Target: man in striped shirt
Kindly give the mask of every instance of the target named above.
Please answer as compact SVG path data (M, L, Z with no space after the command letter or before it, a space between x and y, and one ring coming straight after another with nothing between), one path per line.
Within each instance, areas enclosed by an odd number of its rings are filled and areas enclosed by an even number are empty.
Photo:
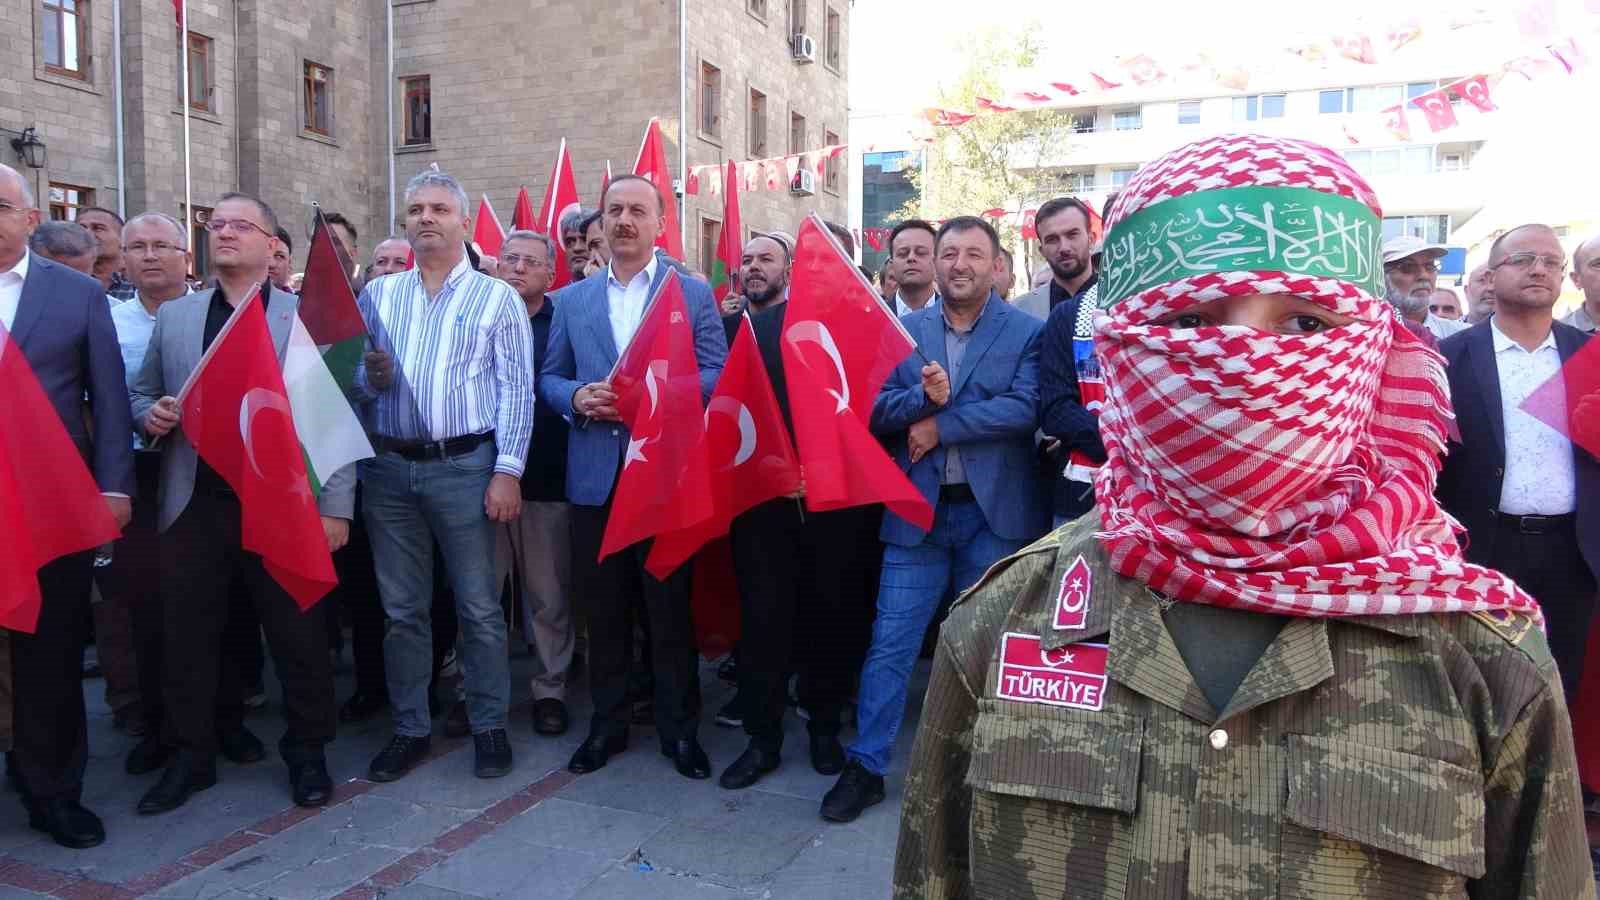
M395 725L394 739L370 764L374 781L395 781L426 756L431 734L428 693L433 658L430 610L434 541L438 543L457 605L466 673L467 710L475 742L477 776L496 777L510 772L512 756L506 730L509 684L506 625L501 612L494 560L497 524L517 521L521 504L520 482L533 427L533 356L530 326L517 294L505 283L472 269L463 249L470 224L464 192L455 178L427 170L411 180L406 189L406 230L416 257L416 269L379 277L365 287L359 302L372 346L355 376L354 390L364 403L376 457L361 464L364 511L378 575L379 592L390 623L384 642L386 672Z

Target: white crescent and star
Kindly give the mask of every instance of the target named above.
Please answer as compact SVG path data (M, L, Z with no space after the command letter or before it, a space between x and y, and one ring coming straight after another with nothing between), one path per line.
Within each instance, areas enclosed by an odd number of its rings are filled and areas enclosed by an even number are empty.
M240 431L245 451L246 459L259 478L266 478L254 457L253 438L253 421L256 413L264 409L276 409L292 421L292 413L286 397L281 394L263 388L257 387L246 392L240 407Z
M747 406L730 396L719 396L712 399L706 411L707 425L712 412L717 412L727 416L736 423L740 436L740 444L732 462L726 466L722 467L721 471L727 471L742 465L752 458L757 448L758 436L753 416Z
M664 360L652 360L646 368L643 381L650 403L647 421L654 421L659 405L659 383L667 380L669 372L668 362ZM646 445L659 438L659 428L654 436L646 437L630 437L625 455L624 470L634 462L649 462L643 451Z
M1082 576L1073 576L1070 580L1066 589L1063 593L1061 604L1062 611L1072 613L1082 610L1087 600L1087 594L1084 588Z
M833 363L839 379L840 390L826 389L837 401L836 415L850 409L849 383L842 357L831 333L825 325L815 320L804 320L794 324L786 330L786 338L793 344L807 342L814 343L821 347Z

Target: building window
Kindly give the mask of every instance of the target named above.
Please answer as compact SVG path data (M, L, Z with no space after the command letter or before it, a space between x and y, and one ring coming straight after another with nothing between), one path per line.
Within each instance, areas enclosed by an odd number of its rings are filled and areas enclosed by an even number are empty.
M750 14L764 21L767 16L767 4L766 0L747 0L747 9Z
M1137 167L1127 167L1125 168L1115 168L1111 170L1111 188L1114 190L1119 190L1125 187L1137 170Z
M52 220L76 221L78 210L95 205L93 189L64 183L50 182L49 187L49 215Z
M804 116L798 113L791 112L789 135L789 154L797 154L806 150L806 120Z
M1201 100L1187 100L1178 102L1178 125L1198 124L1201 120Z
M1319 114L1339 114L1350 112L1349 106L1350 92L1344 89L1333 89L1319 91Z
M1434 171L1435 148L1431 146L1412 146L1349 151L1344 154L1351 167L1361 174L1368 177L1428 175Z
M1081 115L1074 114L1072 118L1072 131L1077 134L1086 134L1093 133L1096 129L1096 118L1094 110L1091 110Z
M751 87L749 95L747 133L748 139L748 156L752 158L765 158L767 154L767 96L762 92Z
M842 15L830 7L826 14L825 49L825 64L830 68L836 71L840 70L842 58Z
M43 8L42 32L44 47L43 57L45 65L51 71L80 78L87 78L87 64L89 0L42 0Z
M333 132L333 69L306 60L303 69L303 130L317 135L331 136Z
M712 218L701 216L699 235L700 240L699 253L700 263L699 270L708 275L714 273L721 227L721 223Z
M431 144L431 76L421 75L402 79L403 112L402 117L402 146L419 146Z
M722 80L722 73L719 68L709 63L702 62L700 84L700 130L703 135L714 138L721 138Z
M211 38L190 31L187 38L188 52L188 83L189 103L192 109L210 112L214 112L212 54L213 42ZM180 104L182 100L180 84Z
M212 212L211 208L196 206L189 224L190 235L189 240L193 262L192 275L203 280L209 273L209 250L207 226ZM184 209L181 202L180 209Z
M1420 238L1429 243L1447 243L1450 233L1450 217L1446 215L1411 215L1403 216L1385 217L1382 221L1383 240L1388 240L1401 235L1409 235Z
M1112 115L1112 122L1113 130L1121 131L1138 130L1142 128L1142 110L1139 108L1115 110Z
M1437 82L1416 82L1405 85L1405 98L1409 101L1417 97L1435 90L1438 86Z
M833 193L839 193L840 159L833 151L829 151L828 157L824 164L824 188ZM830 148L837 147L840 143L840 138L835 132L825 131L824 140L825 145Z
M1285 94L1263 94L1234 98L1234 119L1240 121L1255 121L1260 119L1283 118L1285 110Z
M1440 153L1437 171L1443 172L1454 172L1465 171L1468 166L1465 152Z
M807 34L806 23L806 7L805 0L789 0L789 22L791 35Z
M1060 173L1057 177L1062 186L1062 190L1071 193L1093 192L1095 188L1095 180L1094 171L1068 171Z

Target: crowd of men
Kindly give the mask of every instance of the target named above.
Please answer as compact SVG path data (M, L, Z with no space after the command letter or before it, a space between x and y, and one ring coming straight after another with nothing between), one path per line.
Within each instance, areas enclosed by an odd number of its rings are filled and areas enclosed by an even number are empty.
M167 813L218 780L217 755L240 764L263 759L264 745L244 725L245 704L260 693L263 635L282 685L286 731L278 744L295 804L317 807L333 795L323 748L343 723L391 712L394 734L365 774L378 781L396 780L427 758L437 716L450 736L472 736L477 777L501 777L514 769L508 726L511 634L518 630L532 652L532 727L542 736L569 730L569 684L583 665L593 707L570 771L595 772L628 748L630 725L653 722L661 753L684 778L707 779L714 769L699 741L701 689L687 565L663 581L645 570L646 543L595 562L630 439L609 374L669 268L696 275L655 249L668 197L635 175L612 179L598 209L563 217L556 235L512 231L495 258L473 252L466 194L450 175L425 171L405 187L405 235L386 236L363 255L355 227L336 213L326 220L350 260L370 341L351 394L377 455L327 480L316 500L342 584L327 600L302 612L241 541L239 496L187 443L176 394L239 303L261 303L281 355L298 302L290 234L267 203L239 192L220 197L206 226L211 280L194 289L187 231L165 214L80 210L76 222L43 222L25 177L0 166L0 319L45 384L125 531L110 551L61 559L40 572L46 609L35 635L10 634L15 717L9 762L34 825L70 848L99 844L104 828L79 801L87 755L80 673L93 583L100 589L92 623L119 728L141 739L124 760L129 774L161 773L138 803L141 814ZM846 823L882 800L916 662L949 602L997 562L1094 507L1093 477L1108 455L1096 420L1105 388L1094 348L1101 217L1075 197L1048 201L1035 219L1044 265L1014 298L1013 258L982 218L899 222L875 284L918 348L890 375L872 409L871 428L935 511L927 530L877 506L807 514L793 497L762 504L735 520L730 536L743 625L732 673L739 692L716 721L745 728L749 747L720 771L724 789L746 789L780 766L786 710L794 704L808 721L810 765L836 780L820 806L824 819ZM1444 247L1405 235L1383 244L1387 296L1411 329L1447 358L1461 438L1450 446L1439 497L1468 530L1468 558L1512 574L1542 605L1567 692L1581 674L1600 561L1600 464L1519 408L1600 323L1600 239L1578 248L1571 273L1586 302L1562 324L1551 315L1568 261L1551 229L1531 225L1507 235L1458 293L1437 283ZM735 292L719 305L702 276L682 279L704 394L713 390L735 331L747 316L787 424L782 336L795 239L775 230L745 244ZM340 705L331 660L348 621L357 689ZM459 697L440 698L440 674L454 665L463 674ZM560 243L573 285L551 293ZM853 705L855 738L840 738Z

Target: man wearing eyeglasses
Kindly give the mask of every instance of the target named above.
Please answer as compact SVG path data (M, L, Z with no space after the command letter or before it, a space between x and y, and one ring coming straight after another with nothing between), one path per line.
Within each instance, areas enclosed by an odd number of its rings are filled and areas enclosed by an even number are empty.
M8 334L6 353L19 349L55 408L69 436L79 449L119 526L126 526L131 518L134 481L125 378L103 286L92 278L30 253L27 241L41 219L26 177L0 163L0 324ZM10 767L33 829L49 834L59 845L77 849L99 845L106 837L102 822L80 802L87 755L87 730L80 664L90 615L89 598L93 551L86 551L52 561L37 572L43 601L35 633L0 632L0 645L9 650L9 664L0 663L0 741L10 738ZM96 428L91 436L84 414L85 397Z
M1503 571L1538 600L1546 619L1546 638L1559 669L1570 705L1581 675L1600 566L1600 461L1521 407L1530 394L1557 376L1562 366L1588 339L1582 331L1552 319L1567 262L1560 240L1550 227L1533 223L1510 230L1493 243L1488 263L1498 307L1492 318L1442 342L1460 438L1451 441L1437 491L1443 506L1467 528L1466 559Z
M1407 234L1399 235L1384 242L1382 249L1385 274L1388 285L1400 300L1402 314L1418 323L1440 340L1469 327L1464 323L1447 320L1433 314L1429 308L1431 299L1436 286L1440 260L1446 255L1446 248L1442 244L1430 243L1417 236Z
M1584 300L1580 307L1561 320L1566 324L1592 335L1600 328L1600 235L1596 235L1583 243L1574 251L1571 277L1574 284L1583 294Z
M287 729L279 744L297 806L325 806L333 792L323 746L335 736L336 716L332 663L327 648L324 604L303 611L266 570L259 555L243 550L240 499L231 486L197 454L184 433L176 394L240 303L260 303L279 358L286 349L298 307L297 296L271 287L268 272L278 222L270 207L255 197L231 192L220 197L207 224L209 250L217 286L161 305L139 373L131 385L133 419L146 439L162 438L161 490L157 520L164 631L162 639L164 728L176 746L160 780L138 802L140 815L166 813L217 782L216 753L238 763L263 759L262 743L244 727L241 705L215 702L240 696L241 666L219 664L234 598L254 607L282 681ZM347 542L354 501L354 469L346 466L328 479L317 499L330 552ZM143 250L148 257L156 237Z

